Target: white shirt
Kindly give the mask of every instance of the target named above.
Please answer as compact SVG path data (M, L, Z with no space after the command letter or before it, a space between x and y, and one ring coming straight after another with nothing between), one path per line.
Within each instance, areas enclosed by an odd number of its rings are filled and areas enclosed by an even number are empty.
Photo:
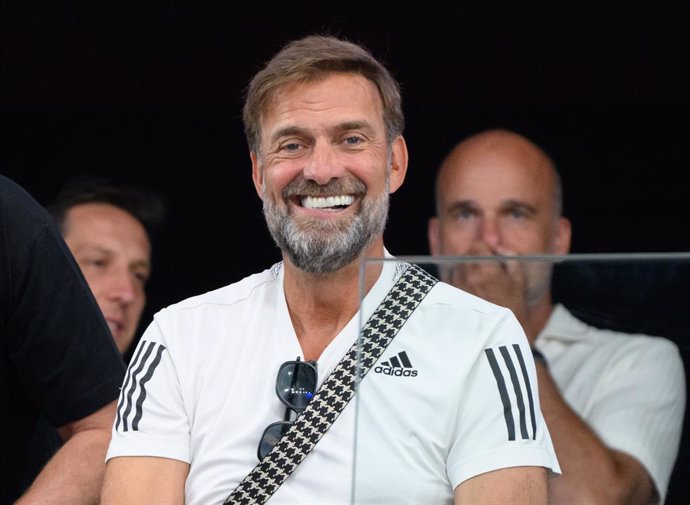
M649 472L663 503L674 463L678 453L686 400L684 367L676 344L664 338L638 334L630 334L595 328L577 319L562 305L557 304L547 324L535 342L546 357L550 371L560 391L568 403L587 423L606 445L635 457Z
M534 366L525 335L510 312L441 283L431 291L360 385L360 391L297 469L268 501L272 504L311 503L363 503L452 503L453 489L463 480L493 469L517 465L541 465L559 471L552 444L539 409ZM283 288L283 271L280 265L231 285L175 304L157 313L137 347L124 382L108 456L156 456L177 459L191 464L185 491L187 505L221 503L257 463L257 444L266 425L282 419L285 410L275 393L276 372L282 363L303 356L288 314ZM361 317L357 313L318 358L318 371L321 384L358 337ZM391 288L399 272L395 262L385 262L382 274L364 300L362 320L367 318ZM386 362L391 370L402 369L401 375L383 373ZM509 365L513 365L515 384L511 380ZM494 371L487 353L494 357ZM521 369L518 353L526 365ZM503 383L503 401L498 384Z

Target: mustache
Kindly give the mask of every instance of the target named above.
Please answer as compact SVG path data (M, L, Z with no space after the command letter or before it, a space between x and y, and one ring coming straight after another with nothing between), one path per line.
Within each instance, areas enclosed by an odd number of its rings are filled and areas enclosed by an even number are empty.
M314 197L340 195L347 194L359 194L366 193L367 187L365 183L356 177L349 177L342 179L333 180L323 185L307 179L300 175L286 186L282 192L282 196L286 199L297 196L310 196Z

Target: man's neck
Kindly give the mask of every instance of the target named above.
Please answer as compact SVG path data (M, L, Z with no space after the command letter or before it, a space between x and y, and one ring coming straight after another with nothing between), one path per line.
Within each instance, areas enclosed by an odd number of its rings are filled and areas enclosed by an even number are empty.
M359 310L360 302L360 264L364 257L383 257L383 241L377 241L364 251L359 258L336 272L321 274L312 274L299 269L284 257L284 288L286 301L293 326L306 360L315 360L346 325ZM381 274L382 265L376 261L367 265L364 277L365 294L369 292Z

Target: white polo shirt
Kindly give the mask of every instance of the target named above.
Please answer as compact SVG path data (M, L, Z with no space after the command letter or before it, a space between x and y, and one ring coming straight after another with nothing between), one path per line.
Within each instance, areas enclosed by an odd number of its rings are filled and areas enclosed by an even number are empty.
M676 344L665 338L603 330L588 325L576 318L562 305L557 304L547 324L536 340L536 345L546 357L551 374L568 404L585 420L606 445L635 457L649 472L663 502L679 447L686 400L684 367Z
M361 389L309 455L268 502L272 504L341 504L358 503L452 504L453 488L464 480L484 472L515 465L539 465L559 471L552 444L539 409L534 366L524 334L511 312L444 284L435 286L361 384ZM281 264L226 287L180 302L157 313L135 351L123 386L108 456L155 456L177 459L191 464L184 495L187 505L220 504L257 463L257 446L265 426L283 418L284 408L275 393L276 374L281 363L303 356L290 319L284 295ZM320 384L358 338L360 317L357 313L317 360ZM364 321L385 296L401 272L398 262L385 262L382 274L363 302Z

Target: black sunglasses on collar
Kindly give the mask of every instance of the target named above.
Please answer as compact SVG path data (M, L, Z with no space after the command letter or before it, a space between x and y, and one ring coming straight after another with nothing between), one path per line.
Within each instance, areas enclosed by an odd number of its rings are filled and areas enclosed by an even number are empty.
M276 393L279 399L286 407L283 421L274 422L265 429L259 443L257 453L258 459L262 460L272 449L293 424L295 420L290 420L292 410L298 414L304 410L315 393L317 384L317 363L313 361L301 361L298 356L295 361L287 361L280 366L276 379Z

